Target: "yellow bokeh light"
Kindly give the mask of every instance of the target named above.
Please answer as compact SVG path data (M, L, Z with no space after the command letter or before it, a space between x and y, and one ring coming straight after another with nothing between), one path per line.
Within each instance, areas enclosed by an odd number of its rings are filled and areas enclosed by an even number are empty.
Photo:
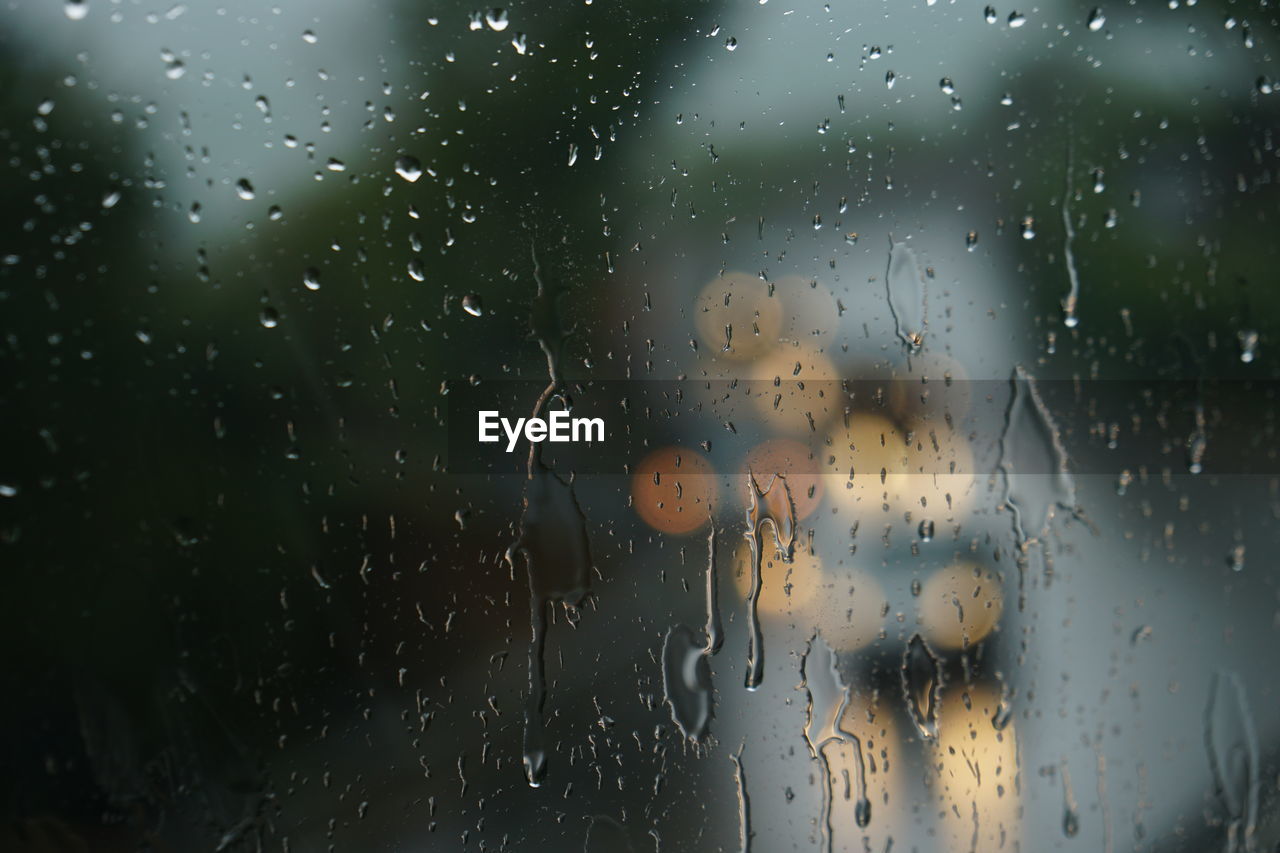
M777 342L781 327L782 307L778 299L770 295L770 285L757 276L742 272L728 272L707 283L695 300L695 324L702 348L714 358L740 361L754 359L771 349Z
M944 689L939 715L939 736L933 748L937 778L934 788L939 802L935 812L939 817L938 834L943 843L939 849L951 851L973 850L976 829L978 850L1018 849L1020 835L1018 786L1015 779L1019 769L1015 727L1012 720L998 730L993 723L1001 705L998 690L981 684L967 685L956 683Z
M750 381L743 384L757 417L773 432L799 437L811 435L844 410L837 368L824 353L808 345L789 344L778 348L747 367L746 373Z
M838 506L865 513L881 507L899 517L909 512L914 518L939 522L957 517L968 507L974 496L976 480L973 471L972 453L966 438L940 425L911 430L901 427L879 414L855 412L831 431L822 459L827 492Z
M924 584L919 601L919 611L924 630L930 642L947 649L961 649L980 642L997 627L1003 608L1003 590L999 579L994 573L971 564L958 564L938 570Z

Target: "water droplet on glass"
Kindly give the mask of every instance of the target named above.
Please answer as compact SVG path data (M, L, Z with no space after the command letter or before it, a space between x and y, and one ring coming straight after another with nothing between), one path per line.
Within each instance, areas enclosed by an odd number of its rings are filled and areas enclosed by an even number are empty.
M498 32L505 30L509 24L507 13L505 9L497 8L489 10L485 15L485 21L491 30Z
M725 43L725 47L728 51L732 51L736 50L738 43L735 37L729 37Z
M998 19L997 10L991 6L986 6L984 12L984 18L987 24L994 24Z
M923 637L917 633L912 636L904 652L900 672L902 685L909 715L922 737L929 739L936 738L938 733L938 708L940 703L943 684L942 662L929 647Z
M1235 572L1242 572L1245 566L1245 559L1246 549L1243 544L1236 544L1229 550L1226 558L1226 562L1229 568Z
M1089 14L1087 21L1088 30L1095 32L1101 29L1105 24L1105 16L1103 12L1100 8L1095 7Z
M897 336L912 353L918 352L923 345L927 322L926 317L927 288L923 271L913 250L904 243L897 242L890 236L890 248L885 279L886 293Z
M942 92L949 95L954 94L955 88L952 80L948 77L942 77L939 83L940 88Z
M1026 22L1026 17L1022 14L1016 11L1009 14L1007 21L1010 28L1021 28Z
M1079 819L1077 811L1067 806L1064 811L1062 824L1064 835L1069 838L1073 838L1078 835L1079 829Z
M1021 226L1021 236L1026 240L1031 240L1036 237L1034 216L1027 216L1022 219Z
M415 182L422 176L423 172L419 161L414 157L407 155L402 155L395 161L395 170L398 175L405 180L411 183Z
M301 37L304 42L308 44L316 44L318 41L318 37L313 31L308 29L303 32Z
M896 75L892 70L886 71L885 79L886 87L891 90L894 86L896 81Z
M315 291L319 290L321 285L320 280L320 275L319 270L313 267L309 267L304 270L303 277L303 284L308 290Z
M694 741L702 741L707 735L712 714L712 690L711 673L707 655L700 638L687 626L677 625L669 630L664 641L662 656L662 664L664 691L673 719L684 737Z
M414 281L421 282L425 282L425 270L423 262L417 258L412 258L407 265L407 270L408 274Z
M935 523L930 519L926 519L921 521L918 528L918 532L920 539L924 542L931 542L935 534Z
M1240 361L1247 364L1253 362L1257 356L1257 351L1259 340L1259 332L1254 329L1242 329L1237 332L1237 338L1239 343L1240 353Z
M243 200L252 200L256 197L254 188L248 179L240 179L235 186L238 197Z
M259 316L260 323L264 328L273 329L279 325L279 314L274 308L267 306L262 309Z
M161 53L166 65L165 76L171 80L176 80L181 78L185 73L185 65L182 60L166 51Z
M74 21L78 21L83 19L87 16L89 9L86 0L68 0L64 5L64 12L67 18Z
M464 296L462 302L463 309L471 316L478 317L483 314L483 308L480 295L472 293Z

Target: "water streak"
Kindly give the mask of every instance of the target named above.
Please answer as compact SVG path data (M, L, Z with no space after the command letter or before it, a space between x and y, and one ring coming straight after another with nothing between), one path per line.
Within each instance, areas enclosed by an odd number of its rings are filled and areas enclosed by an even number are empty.
M1015 539L1021 550L1044 535L1057 510L1061 508L1078 515L1075 481L1068 468L1068 457L1058 428L1040 394L1034 377L1019 365L1014 370L1010 380L1013 391L1006 414L1005 428L1001 440L1001 469L1005 482L1004 503L1012 512ZM1032 470L1052 470L1048 478L1037 474L1018 474L1018 468L1025 466ZM1038 483L1045 486L1040 494L1034 489Z
M748 595L748 648L745 686L750 690L756 690L762 682L764 662L763 644L758 613L758 603L762 586L762 561L763 557L762 528L767 521L773 531L774 543L784 562L790 562L793 554L796 526L794 504L787 483L781 475L775 475L767 488L762 490L753 472L749 472L751 498L746 517L748 528L746 535L750 548L752 567L751 586Z
M849 690L839 673L837 655L820 634L815 634L809 641L801 661L801 686L806 692L807 700L804 736L811 757L819 762L823 778L823 796L820 819L824 849L830 853L833 847L833 831L831 823L833 794L830 762L825 749L832 744L845 743L851 745L854 753L857 797L855 811L857 826L864 827L869 823L871 806L866 789L866 771L860 739L842 728L842 719L849 700Z

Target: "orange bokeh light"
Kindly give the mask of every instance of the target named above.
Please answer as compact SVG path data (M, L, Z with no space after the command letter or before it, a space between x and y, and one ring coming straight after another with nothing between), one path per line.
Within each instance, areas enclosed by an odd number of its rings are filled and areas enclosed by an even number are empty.
M662 532L676 534L690 533L704 526L708 521L717 491L714 468L704 455L690 448L671 446L653 451L634 467L631 480L631 493L635 510L648 525Z

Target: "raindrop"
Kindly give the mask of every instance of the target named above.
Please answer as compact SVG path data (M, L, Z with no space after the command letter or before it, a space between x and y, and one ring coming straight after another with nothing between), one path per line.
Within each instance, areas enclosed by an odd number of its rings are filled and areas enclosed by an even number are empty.
M395 161L395 170L398 175L405 180L411 183L415 182L422 176L423 172L420 163L415 157L408 155L402 155Z
M1079 818L1076 810L1065 806L1062 825L1065 836L1069 838L1073 838L1079 833Z
M1010 13L1007 20L1010 28L1021 28L1026 22L1026 17L1017 11Z
M927 324L927 289L923 272L914 252L904 243L898 243L890 236L890 249L885 278L886 294L895 325L896 334L912 353L918 352L922 347Z
M316 44L318 41L318 37L313 31L308 29L303 32L301 38L308 44Z
M949 95L954 94L955 90L953 82L950 77L942 77L939 83L940 88L942 92Z
M491 30L496 32L500 32L506 29L509 23L507 13L505 9L495 8L488 11L485 16L485 21Z
M664 641L662 659L664 692L674 721L685 738L699 742L707 736L712 715L712 685L710 668L706 652L700 640L691 629L683 625L676 625L669 630Z
M236 184L236 191L239 198L243 200L253 200L255 197L255 191L252 185L248 179L240 179Z
M984 11L984 18L987 24L994 24L999 19L995 8L991 6L987 6Z
M904 652L900 672L902 685L909 715L922 737L929 739L936 738L938 733L938 712L943 684L942 663L919 633L912 635Z
M1247 364L1253 362L1257 356L1257 351L1259 340L1259 334L1257 330L1251 329L1242 329L1237 332L1237 337L1240 349L1240 361Z
M185 64L177 56L166 50L162 52L162 58L166 65L165 72L165 76L171 80L179 80L185 73Z
M472 293L464 296L462 302L463 309L471 316L478 317L483 314L483 308L480 295Z
M1031 240L1036 237L1034 216L1026 216L1022 219L1021 228L1021 234L1024 240Z
M979 236L977 231L969 231L966 236L965 241L966 249L971 252L975 250L979 240Z
M275 329L279 324L279 315L275 308L268 306L262 309L259 316L259 321L262 326L267 329Z
M934 538L935 532L935 523L930 519L925 519L920 522L918 529L919 538L924 542L930 542Z
M306 289L313 291L319 290L321 285L319 270L313 267L309 267L304 270L303 277L303 283Z
M1100 8L1095 7L1089 14L1087 21L1088 30L1095 32L1100 30L1105 24L1105 16L1103 12Z
M527 36L523 33L516 33L511 42L512 45L519 55L525 55L527 52Z
M68 0L64 5L64 12L67 18L74 21L82 20L87 16L89 9L86 0Z
M1242 572L1245 566L1245 559L1246 549L1243 544L1235 544L1229 551L1226 558L1226 562L1229 568L1235 572Z
M122 194L119 190L113 189L105 193L102 199L101 204L104 209L111 209L121 200Z
M893 89L896 81L896 75L892 70L886 71L885 82L888 89Z
M421 282L425 282L425 271L423 263L420 258L412 258L407 265L407 270L408 274L414 281Z
M725 48L729 51L735 51L738 43L735 37L731 37L726 40L725 44Z

